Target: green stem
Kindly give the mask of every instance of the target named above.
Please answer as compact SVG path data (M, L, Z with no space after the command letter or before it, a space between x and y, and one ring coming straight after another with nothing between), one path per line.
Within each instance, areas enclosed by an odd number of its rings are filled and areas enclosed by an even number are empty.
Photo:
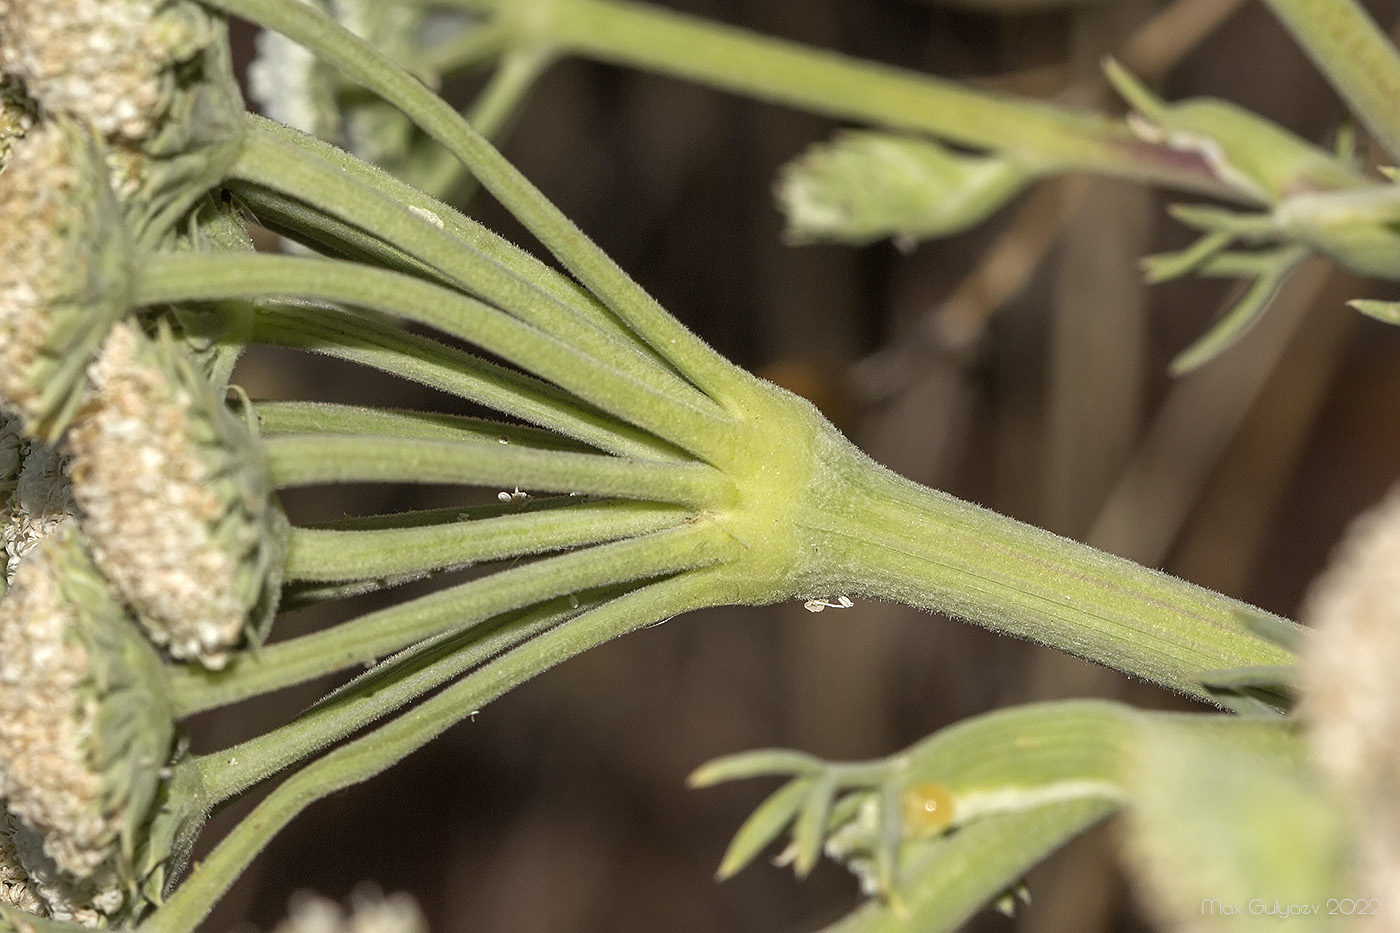
M553 59L552 51L540 48L527 48L511 51L501 61L496 71L473 104L467 116L471 125L486 138L493 138L499 135L516 112L524 97Z
M260 430L263 436L294 434L362 435L427 440L458 440L471 439L543 449L579 452L594 452L588 447L539 429L473 417L403 409L387 409L319 402L293 401L263 401L254 404Z
M1268 5L1338 92L1394 158L1400 158L1400 67L1400 56L1393 45L1361 6L1351 0L1266 0Z
M661 532L592 547L513 568L369 614L330 629L271 645L257 652L239 655L220 671L182 668L171 670L170 693L178 718L232 703L360 664L369 663L443 632L461 630L496 615L583 590L713 565L734 559L739 549L733 540L711 522L701 521Z
M711 409L695 408L688 399L673 397L639 379L631 369L621 369L589 357L567 342L466 295L397 272L338 261L257 254L180 254L148 255L132 302L137 305L226 298L291 297L371 309L428 325L471 342L668 441L703 457L723 443L728 421Z
M259 135L284 146L300 150L324 166L328 174L345 176L387 197L395 203L434 215L443 222L444 230L462 244L551 296L555 300L600 323L633 335L618 324L617 319L574 281L451 207L407 184L392 175L316 138L249 113L249 135Z
M733 500L733 484L721 473L708 465L633 460L605 455L527 449L490 440L448 441L356 436L287 435L267 438L264 442L271 482L278 488L329 483L402 482L496 486L511 490L562 492L646 499L699 508L711 507Z
M590 291L632 328L639 336L707 394L717 396L736 382L732 365L673 318L476 131L453 108L384 55L311 6L279 0L203 0L208 5L285 34L399 108L425 132L459 157L476 178Z
M705 409L715 404L641 346L616 318L585 295L556 288L548 290L529 276L548 278L526 264L505 265L447 229L445 217L451 211L442 204L432 209L402 204L387 192L371 188L367 179L354 179L304 148L283 143L267 134L254 132L246 140L238 160L229 171L232 190L263 216L281 206L283 218L294 226L309 225L315 240L340 240L361 257L451 286L473 295L561 339L566 339L596 358L633 373L642 382ZM292 209L248 190L250 184L296 202ZM442 222L441 229L427 217Z
M328 315L325 311L263 301L258 307L251 342L318 352L387 372L515 416L610 453L647 459L690 460L685 452L584 403L555 386L424 337L371 319L350 315Z
M518 41L547 44L557 50L691 80L720 89L844 119L929 134L964 145L1019 154L1032 165L1050 171L1084 170L1230 198L1240 197L1199 158L1137 139L1123 122L1090 113L979 90L920 73L869 62L681 14L654 5L608 0L455 0L466 9L494 13L517 28Z
M1276 642L1297 630L1292 623L1225 596L1013 520L900 478L837 438L827 446L795 523L811 557L798 575L806 592L865 594L953 615L1124 671L1200 699L1219 702L1199 681L1204 673L1222 668L1292 664L1294 657ZM1260 630L1277 629L1280 639L1261 637Z
M620 635L713 602L712 581L705 572L691 572L655 583L615 599L526 643L365 736L336 749L298 771L277 787L197 865L167 901L136 929L141 933L192 933L211 908L269 840L312 802L378 774L505 692L554 665Z
M442 75L475 67L500 56L508 49L511 31L501 22L487 22L474 24L448 40L424 49L415 65L425 73L435 75Z
M392 658L346 685L288 724L226 749L194 759L211 804L230 799L292 764L348 736L377 719L508 650L601 603L605 597L575 597L557 599L521 612L511 613L489 624L405 652L403 656ZM620 594L614 589L608 589L606 599Z
M496 70L467 113L467 119L476 130L488 139L499 140L526 95L553 60L552 51L534 47L524 47L513 51L503 57ZM465 187L466 173L461 162L445 150L435 147L431 161L413 179L427 191L437 193L458 203L463 203L471 197L472 190Z
M521 556L646 534L677 526L688 513L679 508L652 503L616 502L585 503L429 526L356 530L293 528L283 574L286 580L338 581L400 576L447 568L461 568L477 562Z

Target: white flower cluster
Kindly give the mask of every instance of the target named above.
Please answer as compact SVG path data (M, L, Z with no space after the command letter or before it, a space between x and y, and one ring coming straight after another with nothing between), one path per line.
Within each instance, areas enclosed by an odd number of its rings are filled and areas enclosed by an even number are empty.
M110 806L103 773L94 764L100 759L99 708L102 698L94 688L94 642L86 633L95 625L127 624L96 574L84 575L76 531L69 527L44 540L22 561L0 606L0 792L12 823L9 835L25 874L37 889L50 916L93 924L122 907L124 894L112 862L112 849L127 813Z
M92 394L70 430L69 443L73 453L73 489L98 565L136 613L151 638L178 659L200 659L210 666L221 666L229 650L241 642L249 609L257 594L241 599L236 579L240 555L256 545L257 526L238 522L234 528L242 539L232 551L215 538L215 530L224 526L229 499L207 451L198 444L209 428L194 422L201 416L196 378L179 382L169 368L160 365L158 349L131 323L116 324L90 371Z
M245 424L232 415L165 322L137 322L130 302L137 251L191 236L183 222L237 143L242 112L218 18L192 0L0 0L0 570L0 906L99 928L138 919L157 890L169 844L141 836L167 802L157 803L178 746L165 686L171 658L216 666L245 639L253 613L265 610L271 516L276 515L260 457Z
M427 933L426 921L413 897L405 894L396 894L385 897L371 888L360 888L354 894L348 911L332 900L306 892L295 895L290 906L289 915L276 928L274 933Z
M0 0L0 33L8 37L0 47L0 69L21 79L30 93L49 112L65 112L83 120L104 136L138 140L148 137L169 108L174 94L174 66L194 56L210 38L207 24L186 5L163 0Z
M1314 631L1304 651L1302 711L1318 763L1342 794L1358 806L1362 837L1359 856L1365 893L1391 903L1400 896L1400 680L1395 676L1400 667L1400 493L1400 488L1353 525L1327 572L1312 586L1303 615Z

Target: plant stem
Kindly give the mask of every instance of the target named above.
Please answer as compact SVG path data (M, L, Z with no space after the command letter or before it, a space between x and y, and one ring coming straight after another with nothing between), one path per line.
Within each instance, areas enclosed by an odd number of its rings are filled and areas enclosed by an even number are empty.
M524 611L512 613L483 626L409 650L363 674L286 725L229 748L197 757L196 764L211 805L231 798L290 765L335 742L482 663L600 604L600 597L559 598ZM606 591L610 597L620 595L613 589Z
M589 315L631 335L596 299L574 281L455 209L427 195L392 175L314 137L253 114L248 114L249 133L301 151L318 162L327 174L345 176L387 197L394 203L430 213L442 221L446 232L469 248L581 314Z
M714 408L714 403L643 347L618 319L581 292L546 288L531 276L546 279L536 268L523 263L507 266L447 228L448 207L437 205L435 209L404 205L387 192L370 187L371 177L353 178L302 147L286 144L262 132L248 135L238 160L229 171L233 191L266 210L272 202L259 202L246 186L257 186L294 200L301 209L284 215L294 225L313 224L312 230L344 241L358 252L381 263L419 275L417 265L425 266L433 279L467 292L555 336L575 344L594 357L633 373L639 380L700 407ZM443 223L441 229L427 217Z
M428 47L422 51L420 60L413 64L427 74L442 75L452 71L471 68L500 56L507 50L510 37L509 31L502 23L490 22L474 24L447 41Z
M653 500L700 508L719 505L733 499L733 486L725 475L704 464L634 460L604 455L527 449L490 440L445 441L356 436L287 435L265 438L264 444L271 482L278 488L328 483L397 482L485 485L530 491L569 492Z
M1400 158L1400 67L1400 56L1390 41L1360 5L1351 0L1266 0L1268 5L1328 80L1394 158Z
M514 444L529 448L592 453L593 449L550 432L528 427L473 417L415 410L374 408L319 402L291 401L263 401L254 404L261 432L264 436L294 434L358 435L430 440L489 440L503 445Z
M650 385L631 368L623 369L589 357L569 343L466 295L403 274L353 263L257 254L205 254L184 253L150 255L143 266L133 301L137 305L226 298L292 297L371 309L428 325L471 342L542 377L666 440L703 457L725 442L726 420L711 408L696 408L689 399L674 397Z
M604 544L519 566L378 611L328 629L235 657L222 671L181 668L170 671L170 695L178 718L224 705L378 659L445 632L461 630L496 615L583 590L714 565L734 559L740 547L713 522L701 521L661 532Z
M1137 139L1124 123L1094 114L970 88L920 73L869 62L681 14L654 5L607 0L453 0L464 8L491 13L516 26L519 41L690 80L720 89L836 117L891 128L925 133L968 146L1017 154L1031 166L1043 171L1088 171L1233 199L1241 198L1198 157Z
M332 793L377 775L506 691L557 664L617 636L714 602L710 576L702 571L681 574L621 596L526 643L365 736L336 749L298 771L277 787L204 858L165 903L137 928L140 933L191 933L264 845L308 805Z
M492 194L587 288L676 369L708 395L716 398L735 383L735 372L729 363L672 317L476 131L453 108L383 54L348 31L318 9L284 0L204 0L205 4L285 34L399 108L426 133L454 153Z
M355 530L292 528L283 575L286 580L337 581L399 576L447 568L462 568L474 563L598 543L659 531L680 524L687 513L680 508L652 503L615 501L578 503L563 507L417 527Z
M554 60L552 52L536 47L520 47L512 50L500 60L495 71L466 114L469 123L488 140L499 141L532 86ZM410 180L422 189L457 203L469 202L474 189L462 163L448 151L436 146L421 165L416 167Z
M796 522L810 558L797 574L802 591L827 594L854 593L889 599L962 618L1121 670L1200 699L1219 702L1200 682L1201 674L1222 668L1291 664L1292 653L1257 632L1265 627L1289 636L1298 630L1294 624L1233 599L1005 517L903 479L865 457L838 437L827 444Z
M429 339L368 318L269 302L260 302L255 319L251 342L318 352L363 365L369 366L507 413L616 455L663 460L691 460L683 451L601 411L550 384Z

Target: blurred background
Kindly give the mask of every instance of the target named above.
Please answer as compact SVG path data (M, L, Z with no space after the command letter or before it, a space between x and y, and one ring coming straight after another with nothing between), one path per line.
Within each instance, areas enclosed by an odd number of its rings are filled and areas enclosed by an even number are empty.
M733 360L813 400L874 458L919 481L1292 616L1346 523L1400 477L1400 332L1344 308L1346 298L1400 296L1314 260L1291 277L1262 324L1212 364L1180 381L1165 376L1166 363L1205 329L1229 297L1229 284L1189 281L1145 288L1136 269L1141 255L1186 246L1192 235L1163 214L1171 196L1118 182L1067 177L1035 188L974 232L911 249L786 246L771 190L778 167L837 129L832 122L652 76L570 59L555 64L536 85L504 137L505 153L663 304ZM618 641L534 680L377 779L316 805L277 838L219 907L205 929L272 928L300 887L343 900L360 881L415 894L437 933L547 933L814 930L854 907L855 882L829 863L804 882L761 862L721 885L711 878L730 835L772 787L760 781L689 792L684 776L712 756L762 746L790 746L838 759L884 756L953 721L1009 703L1100 694L1150 706L1183 707L1184 701L1115 674L951 620L861 599L852 609L811 614L798 605L696 613ZM1118 107L1097 76L1103 55L1118 55L1169 99L1214 94L1247 106L1326 146L1346 121L1341 105L1258 0L665 0L666 6L779 36L969 82L1111 111ZM1032 903L1013 920L987 911L969 930L1050 933L1148 929L1114 863L1111 823L1078 840L1030 877ZM443 408L444 399L348 366L286 353L252 352L236 377L253 395ZM459 491L360 487L286 499L298 521L465 501ZM277 723L322 692L323 684L196 722L196 748L212 748ZM494 204L478 198L470 212L526 246L529 238ZM327 616L304 610L278 622L283 635L324 623ZM1400 2L1367 4L1384 27L1396 24ZM253 39L245 29L234 36L246 63ZM474 85L447 88L466 102Z

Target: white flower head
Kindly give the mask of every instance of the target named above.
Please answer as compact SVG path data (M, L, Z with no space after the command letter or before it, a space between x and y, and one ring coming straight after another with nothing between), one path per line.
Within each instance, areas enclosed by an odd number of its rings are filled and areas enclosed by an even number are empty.
M11 832L24 869L56 918L66 914L87 923L86 910L109 916L122 908L135 884L124 856L149 815L174 743L174 728L160 661L92 565L76 527L63 527L25 556L0 606L0 792L14 821L26 832Z
M340 141L340 121L337 103L338 75L332 67L322 62L308 49L275 31L262 30L255 39L257 54L248 69L249 94L266 116L288 126L331 141ZM312 0L301 0L327 13L325 6Z
M1300 707L1318 763L1341 792L1364 812L1360 858L1367 894L1385 898L1400 897L1400 681L1395 674L1400 668L1400 490L1395 491L1382 503L1353 524L1327 571L1313 585L1302 614L1313 630L1302 657L1303 697Z
M270 118L343 147L367 161L401 175L407 161L413 157L416 127L398 108L373 95L353 91L346 93L347 87L339 71L279 33L264 31L257 38L258 55L249 68L249 92L261 111ZM417 69L429 33L436 41L474 26L475 20L438 13L431 23L422 5L410 3L386 3L373 0L300 0L323 11L415 75L430 87L437 87L441 75Z
M90 373L93 391L70 430L73 493L98 566L132 608L150 637L176 657L219 667L250 630L258 629L275 599L283 518L272 500L260 454L245 425L225 408L183 349L165 331L154 341L129 322L115 327Z
M130 226L146 242L159 242L196 200L220 179L236 154L244 130L242 98L231 68L224 19L191 0L0 0L0 73L19 83L44 123L60 118L78 123L102 140L110 183L126 209Z
M195 56L215 35L212 21L193 4L163 0L0 0L0 69L22 80L28 91L47 113L64 113L82 120L110 139L140 140L152 135L176 94L175 67Z
M300 892L292 897L288 916L276 928L274 933L427 933L427 923L415 900L407 894L399 893L385 897L372 887L362 885L353 894L349 912L334 901L308 892Z

